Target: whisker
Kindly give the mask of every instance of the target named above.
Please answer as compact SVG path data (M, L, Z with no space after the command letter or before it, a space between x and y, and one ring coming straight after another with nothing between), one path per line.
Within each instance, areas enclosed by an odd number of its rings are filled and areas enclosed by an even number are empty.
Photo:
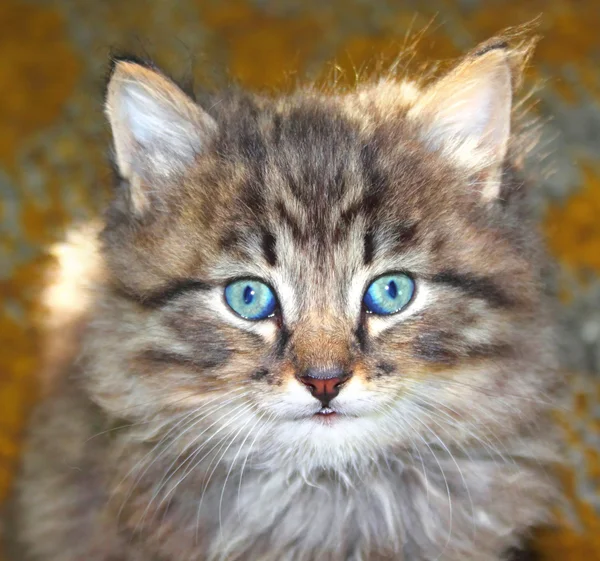
M197 410L193 410L185 415L161 438L155 446L140 459L133 466L118 483L115 487L115 493L127 479L131 475L142 466L145 461L154 451L158 449L171 433L177 430L182 425L186 426L186 422L189 417L194 417L191 422L201 414L201 412ZM121 515L124 508L131 496L136 486L148 470L150 466L149 464L140 475L139 473L138 475L130 487L118 511L117 520L120 520Z
M493 462L497 464L495 455L498 455L505 463L509 463L509 459L496 447L494 447L488 439L484 435L479 436L474 432L466 427L471 427L475 428L473 424L463 418L465 425L464 427L458 423L447 413L442 409L447 409L459 417L463 417L454 409L436 400L432 400L422 395L413 392L416 398L416 403L418 406L421 402L435 409L435 411L427 410L431 413L443 415L448 423L455 427L465 428L469 436L481 444L488 453ZM508 452L500 440L492 433L491 433L498 443L508 455ZM479 409L481 413L491 418L483 409ZM509 454L510 462L516 464L515 460ZM484 423L486 427L488 426Z
M422 424L430 431L446 452L457 469L462 482L468 497L470 505L472 521L475 517L475 512L474 505L470 491L462 470L455 457L452 452L436 432L431 429L424 423ZM439 423L437 422L429 412L425 412L428 418L434 423L446 434L451 436L449 432ZM461 443L457 442L455 443L465 454L470 461L474 461L473 460L468 451L463 447ZM475 525L471 528L475 533Z
M414 428L411 423L404 416L401 420L408 425L409 429L406 433L412 445L412 448L416 453L419 459L422 469L423 477L424 475L426 493L428 506L430 505L430 497L429 482L425 465L422 455L419 448L416 444L416 441L411 437L410 430L414 433L416 432ZM380 406L376 408L383 413L395 412L393 404L389 404L385 407Z
M252 428L248 432L240 444L236 453L232 460L224 482L219 501L219 523L221 538L222 540L222 512L223 500L226 486L228 481L239 455L248 439L252 434L254 429L258 426L263 417L267 414L265 410L256 420Z
M206 482L205 483L198 506L196 518L196 540L198 540L198 534L200 518L200 514L205 494L214 473L227 452L237 437L242 431L253 419L251 417L243 424L233 436L210 472ZM221 494L219 508L220 534L222 538L221 512L221 503L225 489L225 485L224 484ZM256 405L252 405L250 410L251 412L252 408L256 409ZM213 459L207 469L210 469ZM220 447L217 453L220 451Z
M149 424L155 420L151 418L141 421L122 425L104 430L93 435L86 439L86 443L100 436L119 430ZM112 417L116 414L131 410L135 408L141 407L164 401L164 396L157 399L134 405L130 407L119 409L111 412ZM167 409L171 406L189 398L184 397L177 400L166 403L157 411L154 413L160 413Z
M453 526L453 511L452 500L449 483L442 466L437 456L434 451L424 438L418 433L417 433L431 453L438 466L444 482L447 494L449 513L449 526L448 537L440 555L436 559L436 561L441 558L451 541ZM433 432L416 417L412 418L431 432ZM409 414L407 410L404 414Z
M268 425L275 415L275 413L271 413L270 415L263 425L257 432L252 442L246 455L243 463L241 468L239 481L238 486L237 500L237 504L238 518L240 514L240 509L239 509L241 493L243 474L248 461L250 455L257 440L259 436Z
M246 396L250 392L246 392L218 404L210 410L192 420L190 424L171 441L170 444L161 451L150 464L147 469L173 446L186 434L196 427L200 423L211 415L222 409L226 406ZM172 462L167 470L167 472L171 470L185 452L206 432L227 415L225 415L214 422L197 436L186 446L182 449Z
M148 424L153 421L151 419L143 421L121 425L104 430L93 435L86 439L85 444L96 438L116 431L121 430L128 428L131 428Z
M123 509L137 485L155 462L173 446L181 437L192 429L205 418L214 413L233 401L241 398L249 392L246 392L218 404L207 412L202 408L198 408L183 417L183 419L170 429L148 453L134 465L120 482L119 486L135 471L140 467L143 462L158 450L171 434L180 429L185 429L177 434L165 448L158 454L154 458L135 479L131 486L129 491L120 508L118 518L119 519ZM237 388L210 400L203 407L219 400L240 390ZM188 422L185 421L191 417L193 418Z
M252 405L244 404L236 407L221 417L213 423L193 440L197 441L201 435L227 417L230 417L228 422L223 425L214 433L188 458L177 467L166 479L163 477L158 487L151 498L142 516L142 522L160 493L178 472L187 464L188 464L179 480L166 493L160 501L156 508L158 512L164 503L177 488L202 461L218 446L221 441L217 442L199 461L194 460L208 444L216 436L242 414L251 409ZM169 466L165 473L169 473L175 465L176 461ZM242 411L231 417L232 412L239 410L241 407Z

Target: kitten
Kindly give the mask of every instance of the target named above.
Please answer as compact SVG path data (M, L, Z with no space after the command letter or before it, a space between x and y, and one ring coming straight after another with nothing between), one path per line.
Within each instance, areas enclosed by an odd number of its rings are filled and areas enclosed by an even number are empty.
M555 454L547 417L558 380L549 297L544 286L545 262L520 175L525 137L511 130L511 105L530 47L495 38L468 54L448 73L427 87L385 80L343 94L306 90L275 99L227 92L200 107L155 67L119 59L110 78L106 100L120 182L95 249L85 246L85 258L97 257L86 302L77 355L63 380L35 413L18 486L17 533L32 559L43 561L269 561L500 560L537 524L546 521L556 488L546 470Z

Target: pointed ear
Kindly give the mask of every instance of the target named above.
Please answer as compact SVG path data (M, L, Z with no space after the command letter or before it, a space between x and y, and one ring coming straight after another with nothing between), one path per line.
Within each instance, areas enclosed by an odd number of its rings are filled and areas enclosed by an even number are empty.
M511 127L511 113L516 67L506 43L499 41L490 41L477 49L463 60L455 69L428 88L409 113L409 117L416 119L421 126L423 140L433 149L441 151L459 165L472 169L484 197L490 199L495 198L499 193L502 165L506 156Z
M148 203L148 192L166 179L182 174L198 155L205 151L217 128L215 121L199 107L173 82L157 71L133 62L117 61L108 84L105 108L112 130L116 161L121 176L128 180L131 190L130 199L136 210L141 211Z

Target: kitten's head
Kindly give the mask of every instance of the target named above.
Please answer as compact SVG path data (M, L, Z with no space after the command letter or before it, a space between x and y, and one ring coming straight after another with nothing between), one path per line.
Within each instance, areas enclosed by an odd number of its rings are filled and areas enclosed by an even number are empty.
M99 403L116 414L154 419L177 418L197 440L253 442L265 460L290 459L303 468L352 464L391 448L446 443L450 446L509 434L533 419L552 376L553 363L536 237L527 215L522 183L517 179L518 138L511 134L511 106L525 52L494 40L467 55L452 71L422 90L414 83L384 81L336 96L309 90L275 100L229 92L198 105L155 68L125 61L117 62L110 80L106 108L112 128L117 166L122 179L102 237L109 278L87 345L93 356L90 386Z

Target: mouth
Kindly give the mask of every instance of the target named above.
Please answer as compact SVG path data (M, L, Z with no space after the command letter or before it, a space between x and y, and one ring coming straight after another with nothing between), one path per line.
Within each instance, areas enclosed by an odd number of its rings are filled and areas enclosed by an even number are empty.
M319 415L323 415L327 416L331 415L335 415L336 413L334 410L328 407L323 407L315 414Z

